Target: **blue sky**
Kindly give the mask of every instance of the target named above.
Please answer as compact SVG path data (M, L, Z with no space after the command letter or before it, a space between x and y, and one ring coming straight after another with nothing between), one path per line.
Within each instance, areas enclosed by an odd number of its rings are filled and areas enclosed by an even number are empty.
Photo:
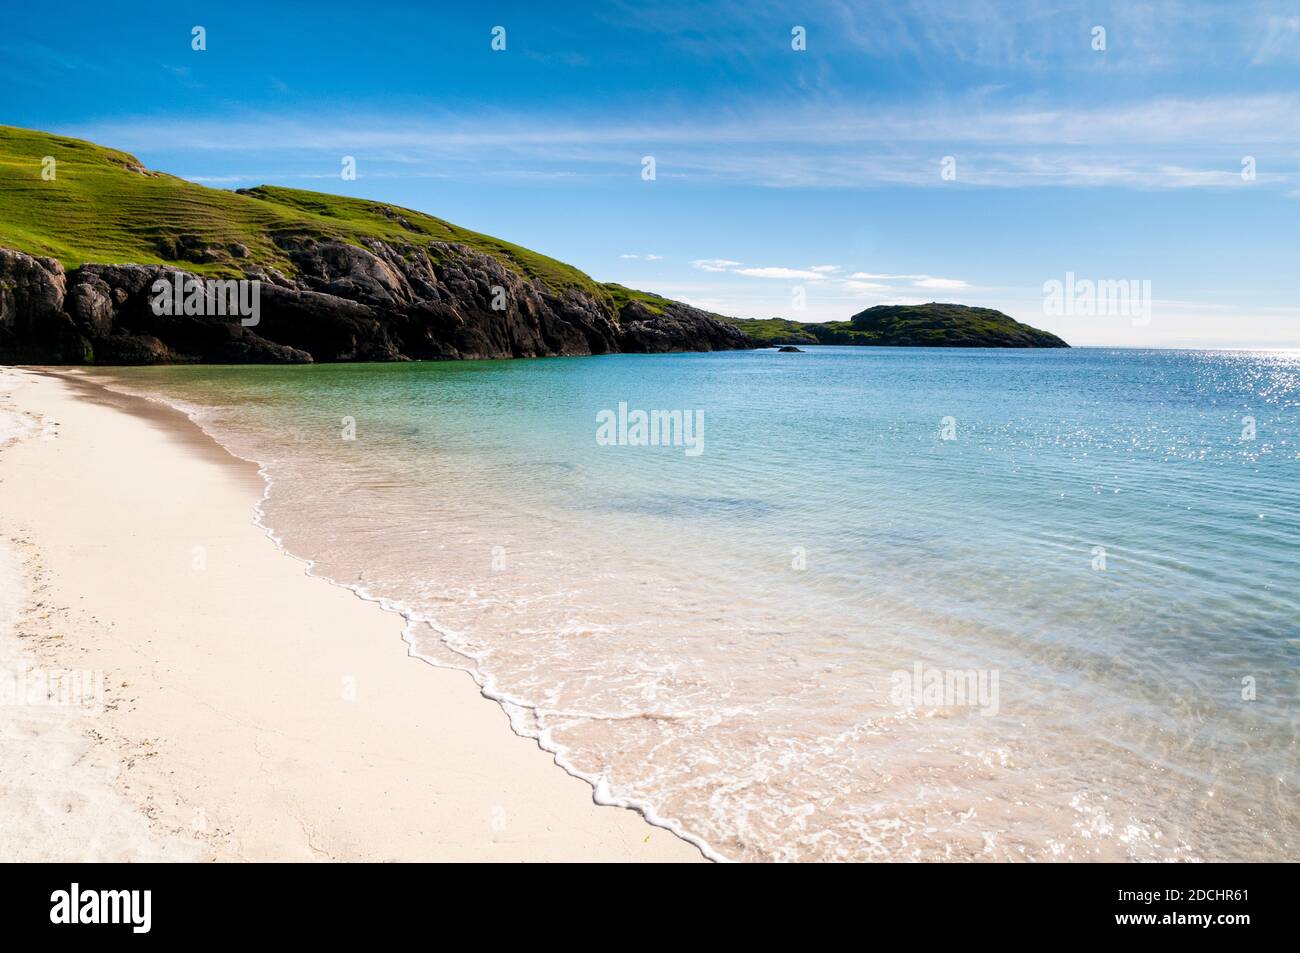
M411 4L275 3L61 4L55 17L37 4L9 5L0 42L0 122L75 135L134 152L147 164L218 188L268 183L385 199L532 247L593 274L739 316L838 321L876 303L945 300L995 307L1079 344L1300 347L1300 3L894 3L750 3L564 3ZM1098 281L1150 281L1150 316L1046 314L1043 285L1067 275ZM344 155L357 158L356 181L339 176ZM206 28L206 51L190 48L195 25ZM491 50L494 26L505 27L506 50ZM806 50L791 49L795 26L806 31ZM644 156L655 158L654 181L642 179ZM941 176L945 156L955 159L955 178ZM1254 159L1255 178L1242 178L1244 157ZM1105 28L1105 50L1094 49L1097 26Z

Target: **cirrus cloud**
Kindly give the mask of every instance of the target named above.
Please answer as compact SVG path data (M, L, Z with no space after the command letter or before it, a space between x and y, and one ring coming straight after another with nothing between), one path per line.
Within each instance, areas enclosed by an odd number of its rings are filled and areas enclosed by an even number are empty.
M741 268L731 269L734 273L751 277L785 279L798 279L816 281L826 280L827 275L820 271L812 269L799 269L784 267L759 267L755 268Z
M835 274L843 269L836 265L813 265L805 268L782 266L747 267L740 261L719 259L698 259L691 262L692 267L706 272L733 274L751 278L817 282L820 288L834 287L855 296L865 295L896 294L900 292L899 283L905 283L914 288L934 290L951 290L971 288L970 284L962 279L939 277L926 274L896 274L856 271L845 277Z
M930 277L926 277L914 282L913 286L918 288L941 289L960 289L969 287L968 283L962 280L955 279Z

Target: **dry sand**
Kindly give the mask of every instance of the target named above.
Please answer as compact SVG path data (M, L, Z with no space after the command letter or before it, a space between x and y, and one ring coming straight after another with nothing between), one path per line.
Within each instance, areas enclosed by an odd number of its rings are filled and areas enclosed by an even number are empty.
M104 676L104 711L88 713L69 706L0 703L0 860L701 860L698 850L626 809L597 806L588 785L563 773L533 742L511 734L504 712L480 694L470 677L407 657L401 618L305 572L251 522L263 483L251 466L228 455L179 413L66 377L0 368L0 676L33 665L37 672L82 671Z

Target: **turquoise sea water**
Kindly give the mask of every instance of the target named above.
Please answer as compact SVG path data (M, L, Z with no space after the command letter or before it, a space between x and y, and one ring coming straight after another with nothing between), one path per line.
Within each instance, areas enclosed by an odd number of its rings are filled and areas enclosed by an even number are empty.
M514 720L609 800L633 804L724 858L754 859L1295 859L1300 815L1300 352L1015 351L821 347L790 355L771 351L431 364L112 369L115 385L174 401L236 453L262 463L271 482L262 519L291 552L316 561L316 571L405 611L413 650L434 663L468 669ZM598 414L676 409L703 420L702 449L598 443ZM915 690L947 676L949 692ZM971 698L952 685L982 686Z

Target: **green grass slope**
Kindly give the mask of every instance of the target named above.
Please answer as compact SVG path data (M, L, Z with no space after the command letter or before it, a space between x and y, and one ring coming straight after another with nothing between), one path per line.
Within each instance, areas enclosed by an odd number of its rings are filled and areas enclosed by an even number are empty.
M672 303L672 300L653 293L629 289L619 283L604 283L604 288L610 293L619 312L632 301L636 301L643 305L652 313L660 315L664 313L665 305Z
M236 192L210 188L146 168L132 155L81 140L0 125L0 246L58 259L69 269L85 263L167 264L205 275L236 274L252 262L293 275L294 266L274 242L275 236L309 236L358 244L365 237L427 247L434 242L457 242L490 255L525 277L541 279L554 293L573 287L613 305L614 294L578 269L511 243L475 232L415 211L368 200L269 186ZM203 254L203 248L227 249L242 244L248 251L248 257ZM41 176L46 156L55 159L55 178L47 181Z
M512 243L460 227L428 214L375 201L273 186L234 191L215 189L145 168L133 155L82 140L0 125L0 246L59 260L69 269L85 264L165 264L208 276L237 275L252 265L274 268L292 276L296 268L275 239L304 236L361 244L365 238L424 247L434 259L444 252L435 243L459 243L491 256L528 279L540 279L555 294L573 288L606 303L617 315L633 300L655 314L664 314L670 299L612 283L600 284L574 267ZM777 344L899 344L942 346L1066 346L1062 340L990 309L931 303L927 305L875 307L842 322L807 324L781 319L752 320L726 319L761 342ZM47 156L54 160L54 178L43 177Z
M763 344L818 344L941 347L1068 347L1067 343L1055 335L1019 322L999 311L956 304L932 302L920 305L884 305L866 309L845 322L803 323L779 319L735 319L732 323Z
M777 318L767 319L730 319L732 323L757 341L764 345L806 344L815 345L823 342L816 333L823 325Z

